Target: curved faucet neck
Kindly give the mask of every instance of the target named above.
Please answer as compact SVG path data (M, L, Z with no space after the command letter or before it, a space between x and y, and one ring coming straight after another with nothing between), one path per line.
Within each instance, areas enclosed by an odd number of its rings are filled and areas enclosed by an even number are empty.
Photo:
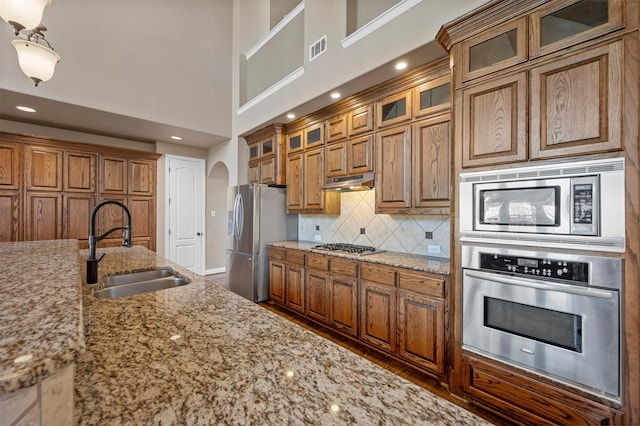
M119 205L125 213L126 219L126 225L125 229L127 233L125 240L129 246L131 243L130 239L131 225L131 217L130 212L126 206L122 202L115 200L104 200L96 205L92 210L90 215L89 234L89 259L95 259L96 253L96 244L114 230L124 228L118 227L106 232L106 233L99 237L95 237L95 221L97 213L103 206L110 204Z

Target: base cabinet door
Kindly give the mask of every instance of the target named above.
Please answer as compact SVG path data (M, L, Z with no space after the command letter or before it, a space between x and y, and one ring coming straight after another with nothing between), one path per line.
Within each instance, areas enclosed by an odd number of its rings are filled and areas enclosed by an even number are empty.
M330 322L333 327L342 332L357 337L358 335L358 278L338 275L332 275L330 279L330 292L331 296L330 317Z
M286 268L285 289L285 305L289 308L300 313L304 313L304 282L305 270L304 266L293 264L287 264Z
M275 261L270 261L269 274L269 296L271 300L278 303L283 304L285 303L285 299L284 295L285 289L285 264L280 261Z
M444 370L444 347L445 343L444 328L444 301L433 299L424 295L404 290L399 290L398 297L398 333L399 337L398 352L402 358L428 370L442 374Z
M361 292L360 313L360 339L385 351L395 353L396 351L396 297L397 291L395 287L375 283L363 280L360 288Z
M317 270L309 268L306 273L306 287L305 291L306 301L306 316L324 323L329 323L329 274L327 271Z

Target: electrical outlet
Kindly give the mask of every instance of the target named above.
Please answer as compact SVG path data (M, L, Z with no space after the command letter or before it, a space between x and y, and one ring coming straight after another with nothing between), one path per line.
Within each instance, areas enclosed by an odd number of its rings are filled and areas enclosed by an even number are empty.
M210 212L210 216L212 217L216 217L216 212L217 211L213 210Z
M428 253L431 254L440 254L441 250L441 247L438 245L428 245Z
M314 237L315 241L321 241L321 235L317 234L315 234Z

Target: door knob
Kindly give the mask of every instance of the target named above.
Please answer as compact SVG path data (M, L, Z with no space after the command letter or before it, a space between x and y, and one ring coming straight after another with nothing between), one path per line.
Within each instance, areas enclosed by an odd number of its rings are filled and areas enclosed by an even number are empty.
M197 232L196 234L197 236L201 236L201 232Z

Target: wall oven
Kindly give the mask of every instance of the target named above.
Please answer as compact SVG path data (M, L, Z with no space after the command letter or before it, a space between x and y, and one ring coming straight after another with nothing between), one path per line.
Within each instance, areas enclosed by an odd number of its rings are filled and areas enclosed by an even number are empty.
M620 401L621 384L620 293L622 282L622 260L618 258L520 250L516 248L485 245L466 245L462 246L463 288L463 311L462 332L463 348L516 366L611 400Z
M624 158L541 165L529 167L466 173L460 174L460 241L494 241L498 243L619 252L625 252L625 203Z

